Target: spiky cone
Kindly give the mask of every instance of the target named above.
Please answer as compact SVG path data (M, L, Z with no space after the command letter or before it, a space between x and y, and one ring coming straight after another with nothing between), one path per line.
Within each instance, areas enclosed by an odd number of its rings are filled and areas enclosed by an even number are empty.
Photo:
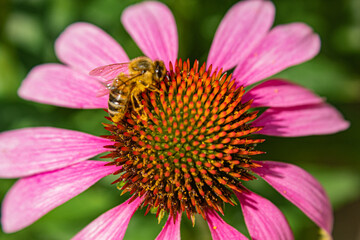
M121 176L113 183L123 182L122 193L129 192L133 195L133 199L140 197L144 199L142 206L147 206L146 214L153 208L157 208L156 215L160 219L167 211L175 220L177 213L186 212L188 218L194 222L194 214L199 212L206 220L205 211L210 208L223 213L223 203L236 204L232 197L234 191L241 192L245 190L241 182L255 179L250 169L260 167L250 158L263 152L255 150L255 146L265 140L251 138L252 134L262 129L251 125L251 121L256 118L258 111L250 111L252 101L242 102L242 96L245 92L243 87L236 87L230 75L205 68L205 64L200 68L197 60L191 69L189 60L183 62L180 58L173 67L170 63L170 69L165 79L159 85L160 92L146 92L142 94L144 109L148 117L147 121L132 117L137 114L128 112L121 122L110 124L105 124L105 128L112 134L104 137L114 140L114 145L108 146L114 150L104 157L112 157L112 163L122 167L117 173Z

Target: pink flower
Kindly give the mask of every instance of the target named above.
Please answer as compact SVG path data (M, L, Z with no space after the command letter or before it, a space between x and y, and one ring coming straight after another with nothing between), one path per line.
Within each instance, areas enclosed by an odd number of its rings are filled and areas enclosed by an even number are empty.
M106 165L101 161L87 160L96 155L110 150L104 146L114 145L114 141L75 131L45 127L38 127L5 132L0 134L0 176L4 178L20 178L6 195L2 207L2 222L3 230L8 233L17 231L30 225L48 212L84 191L100 179L115 172L123 171L119 165ZM274 19L274 5L267 1L244 1L236 4L229 10L217 30L207 61L207 66L220 67L225 71L235 67L233 74L238 86L248 86L268 77L286 68L306 61L314 57L320 49L320 40L310 27L302 23L295 23L277 26L270 30ZM104 65L129 61L125 51L110 36L95 26L87 23L75 23L67 28L58 39L55 46L57 56L66 65L56 64L46 64L35 67L27 76L19 90L19 94L22 98L37 102L72 108L107 108L107 97L96 97L100 85L95 77L87 75L92 69ZM267 107L266 111L246 126L263 135L290 137L325 134L330 134L347 129L349 125L335 108L325 103L323 99L305 88L284 80L272 79L259 84L245 93L240 102L245 103L253 99L251 107ZM297 166L280 162L249 160L249 166L243 168L260 176L302 211L316 224L331 236L333 219L330 202L323 188L310 174ZM176 63L178 44L176 25L172 14L166 6L158 2L145 2L126 8L121 19L123 24L145 55L153 59L161 59L170 70L169 62ZM249 233L253 239L293 239L293 235L285 217L273 203L249 190L233 191L239 199ZM145 199L145 195L134 197L100 216L76 235L73 239L122 239L132 215ZM248 239L222 220L214 209L208 206L199 206L207 220L213 239ZM180 239L181 214L171 214L157 239Z

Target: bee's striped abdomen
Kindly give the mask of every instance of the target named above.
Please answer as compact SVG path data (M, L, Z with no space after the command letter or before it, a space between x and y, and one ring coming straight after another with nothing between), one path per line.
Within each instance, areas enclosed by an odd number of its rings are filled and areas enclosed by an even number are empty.
M112 119L114 122L118 122L122 119L126 112L128 107L128 105L130 98L130 91L125 86L121 88L117 88L113 86L112 86L110 90L109 98L108 103L108 109L109 115Z

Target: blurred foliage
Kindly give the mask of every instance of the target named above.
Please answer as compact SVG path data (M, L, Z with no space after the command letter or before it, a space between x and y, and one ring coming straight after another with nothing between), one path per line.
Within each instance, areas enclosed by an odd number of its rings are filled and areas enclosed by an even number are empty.
M311 61L289 69L277 75L296 82L311 89L336 106L353 125L348 131L328 136L315 136L290 139L270 137L261 147L267 153L266 158L294 163L304 168L316 177L325 187L335 208L335 217L339 217L342 221L335 220L334 235L336 239L355 239L356 233L359 240L360 191L359 137L360 129L360 0L335 1L309 0L298 1L288 0L273 0L277 10L275 25L293 22L304 22L312 26L322 39L322 49L319 55ZM131 58L142 55L140 50L126 32L119 20L122 11L128 6L141 1L125 0L0 0L0 131L25 127L44 126L51 126L82 131L98 135L104 133L100 123L105 113L101 110L80 110L68 109L24 101L17 96L17 90L29 70L36 65L51 62L58 62L54 52L54 43L58 35L71 23L82 21L90 22L104 29L120 43ZM49 213L31 226L17 233L11 234L0 233L0 239L68 239L102 213L124 201L125 197L115 197L120 193L109 184L113 179L102 180L90 189ZM193 59L205 60L218 24L228 9L237 1L231 0L218 1L214 0L203 1L199 0L164 0L174 14L177 23L179 35L179 57ZM318 239L318 229L305 215L265 183L260 180L250 184L251 188L276 204L286 215L297 239ZM159 225L154 216L143 216L144 210L136 212L130 223L125 239L154 239L161 229L164 221ZM210 239L210 235L206 222L197 217L195 229L183 216L182 239ZM224 219L237 229L247 234L239 205L237 208L227 207ZM0 200L14 182L13 180L1 180L0 189ZM344 211L351 206L351 210Z

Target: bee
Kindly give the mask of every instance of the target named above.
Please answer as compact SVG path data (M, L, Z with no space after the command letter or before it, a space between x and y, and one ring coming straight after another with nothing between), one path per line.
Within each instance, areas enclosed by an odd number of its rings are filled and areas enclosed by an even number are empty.
M105 86L108 90L109 94L108 107L108 113L113 122L117 123L122 120L129 107L130 101L133 109L139 115L142 120L147 120L146 112L142 111L143 107L139 98L139 95L146 90L155 91L159 92L159 91L156 85L164 79L167 71L163 62L159 60L153 61L147 57L138 57L127 63L117 63L96 68L92 70L89 74L93 76L100 76L106 79L110 79L105 83Z

